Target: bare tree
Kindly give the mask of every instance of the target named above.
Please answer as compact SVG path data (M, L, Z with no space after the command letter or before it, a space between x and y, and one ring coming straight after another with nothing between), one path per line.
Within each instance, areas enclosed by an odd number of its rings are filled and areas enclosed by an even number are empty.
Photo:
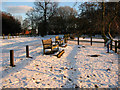
M73 29L74 32L75 24L75 20L77 16L77 12L76 9L74 9L68 6L64 6L66 7L59 7L58 9L57 16L61 17L62 20L63 18L64 24L62 21L62 26L64 26L64 32L66 33L67 32L71 32L70 28Z
M28 11L26 15L27 15L29 20L30 20L31 26L31 27L35 29L38 28L38 34L40 35L44 35L42 36L46 35L49 30L47 29L49 29L48 26L49 19L54 16L57 10L58 3L56 2L50 2L50 0L46 0L40 1L42 0L37 0L33 3L35 4L34 8L29 11Z

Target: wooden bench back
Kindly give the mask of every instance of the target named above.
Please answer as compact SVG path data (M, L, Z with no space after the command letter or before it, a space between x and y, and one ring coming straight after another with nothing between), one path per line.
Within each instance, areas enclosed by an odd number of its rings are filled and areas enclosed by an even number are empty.
M52 45L52 39L48 39L46 40L42 40L43 45Z
M59 36L57 36L56 35L55 40L59 40Z

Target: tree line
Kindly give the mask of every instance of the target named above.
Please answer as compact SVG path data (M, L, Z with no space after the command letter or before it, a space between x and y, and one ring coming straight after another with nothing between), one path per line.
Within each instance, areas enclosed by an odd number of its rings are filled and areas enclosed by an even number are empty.
M34 29L38 28L38 34L43 36L49 34L62 34L69 33L69 34L73 33L77 35L86 34L90 35L101 34L102 34L104 38L105 36L108 32L112 34L114 36L119 33L120 27L120 14L119 10L120 6L120 2L89 2L79 3L78 2L79 6L77 11L75 8L68 7L70 6L58 7L58 4L60 3L54 2L39 2L39 1L34 3L35 5L35 7L28 12L26 13L27 17L24 21L24 24L26 24L26 22L30 22L28 26L30 26Z
M2 15L2 21L1 19L2 23L2 34L9 35L7 34L16 35L16 33L20 33L22 31L21 27L21 23L16 19L9 13L4 12L0 12Z
M38 1L34 2L34 7L26 13L27 17L23 22L22 27L19 22L13 18L11 18L11 15L8 15L9 19L11 19L16 23L10 23L10 25L9 26L9 22L12 22L3 18L8 17L4 15L6 14L2 14L3 28L3 33L9 32L14 33L27 30L30 27L34 30L38 29L38 35L45 36L43 35L52 34L69 34L80 35L84 34L91 35L99 34L103 36L104 39L106 39L106 35L108 32L113 36L120 34L120 10L119 12L120 6L120 2L85 2L81 3L77 2L78 6L78 7L77 11L76 9L69 6L59 7L59 3L55 2L50 2L45 0L42 2ZM13 27L9 27L12 26L13 24ZM7 27L5 26L8 25Z

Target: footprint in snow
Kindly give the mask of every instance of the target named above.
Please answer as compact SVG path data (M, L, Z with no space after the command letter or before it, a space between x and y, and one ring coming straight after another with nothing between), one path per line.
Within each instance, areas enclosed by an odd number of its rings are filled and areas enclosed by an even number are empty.
M93 76L96 76L94 73Z
M41 69L37 68L35 68L39 70Z
M82 78L81 75L80 78Z
M108 67L107 71L111 71Z
M73 81L69 78L68 79L69 81Z
M65 86L60 86L63 87Z
M40 65L36 65L34 66L38 66Z
M35 80L35 78L31 78L34 80Z
M34 83L38 84L41 83L37 81Z
M99 88L98 87L95 83L95 88Z
M77 85L75 85L75 88L81 88Z
M66 78L66 76L62 76L65 78Z
M44 86L45 86L45 84L41 84Z

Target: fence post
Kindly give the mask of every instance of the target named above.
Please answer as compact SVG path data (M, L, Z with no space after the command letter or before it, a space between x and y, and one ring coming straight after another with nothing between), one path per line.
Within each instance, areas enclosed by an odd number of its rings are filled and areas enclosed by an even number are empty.
M79 44L79 35L78 37L78 46Z
M118 47L120 50L120 40L118 40Z
M109 44L107 44L107 53L109 53Z
M117 41L115 41L115 53L117 53Z
M14 50L10 50L10 66L14 67L15 66L14 63Z
M110 46L110 50L112 50L112 41L111 39Z
M92 35L91 37L91 47L92 45Z
M106 40L104 40L104 48L106 45Z
M26 57L29 57L29 47L30 46L26 45Z

